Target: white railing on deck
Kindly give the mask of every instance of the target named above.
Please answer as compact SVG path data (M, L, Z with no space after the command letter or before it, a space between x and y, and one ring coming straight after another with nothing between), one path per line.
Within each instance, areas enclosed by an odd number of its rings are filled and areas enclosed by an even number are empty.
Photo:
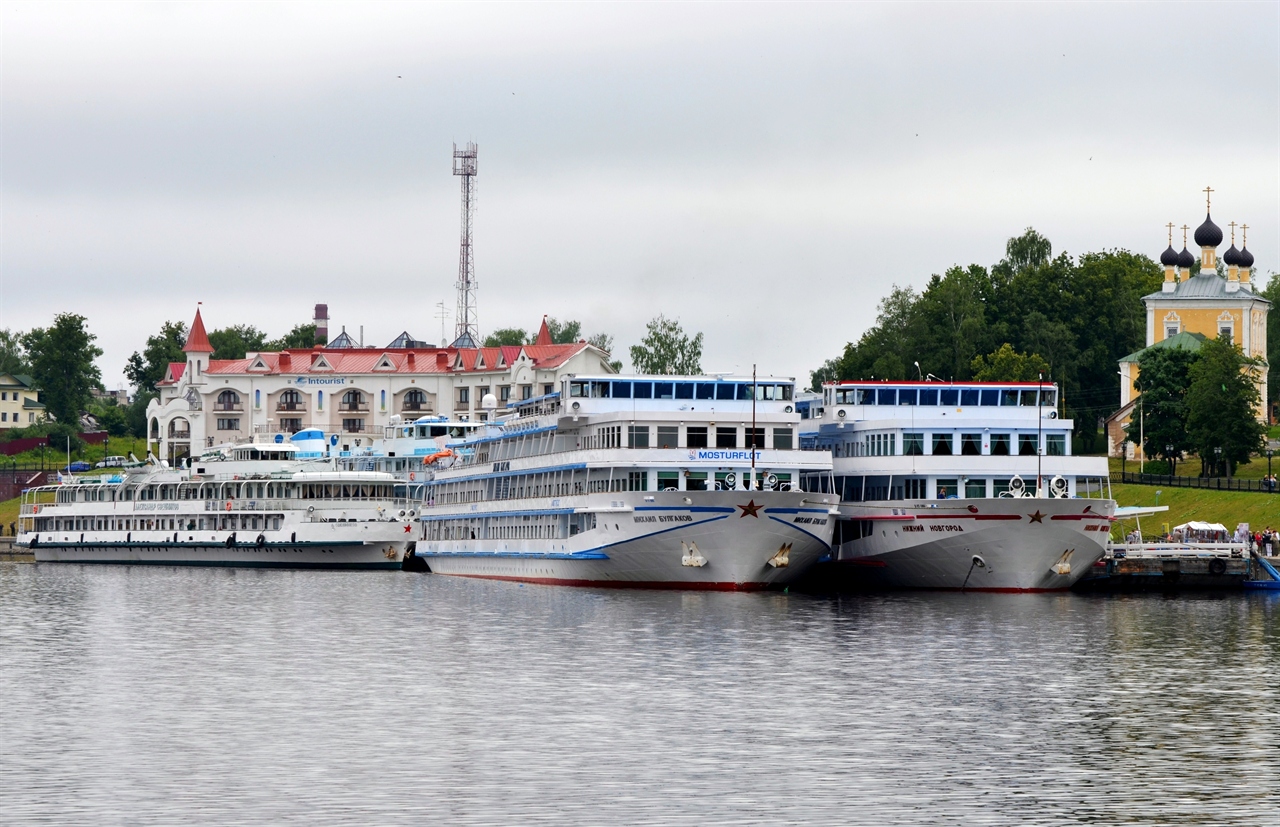
M1128 559L1141 558L1167 558L1196 556L1201 557L1239 557L1244 555L1246 551L1245 543L1181 543L1171 542L1165 543L1147 542L1145 543L1109 543L1107 547L1107 557L1121 556Z

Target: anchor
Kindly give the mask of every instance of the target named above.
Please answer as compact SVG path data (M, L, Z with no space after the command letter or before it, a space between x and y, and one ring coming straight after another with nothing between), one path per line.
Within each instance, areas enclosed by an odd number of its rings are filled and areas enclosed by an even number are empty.
M686 543L685 541L681 541L682 553L682 565L686 567L702 567L706 565L708 561L700 553L695 542Z
M776 568L785 568L789 566L789 553L792 548L792 543L786 543L781 546L776 554L767 561L768 566Z
M1070 559L1076 549L1070 549L1063 552L1056 564L1051 567L1051 570L1057 574L1062 575L1070 574L1072 570Z

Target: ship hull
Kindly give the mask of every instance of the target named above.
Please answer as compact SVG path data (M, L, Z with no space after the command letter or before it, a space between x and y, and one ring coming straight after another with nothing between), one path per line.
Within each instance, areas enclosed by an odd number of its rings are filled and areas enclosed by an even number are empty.
M548 540L419 540L415 554L436 574L573 586L715 590L756 590L788 586L829 552L833 521L830 506L803 492L674 492L646 495L639 492L573 498L574 503L554 501L578 514L594 514L595 528L571 537ZM511 512L535 513L550 502L512 502ZM423 519L443 519L435 513Z
M816 574L818 584L891 589L937 589L1012 592L1062 591L1070 588L1102 557L1115 507L1114 501L1090 499L988 499L845 504L841 509L842 516L831 564Z

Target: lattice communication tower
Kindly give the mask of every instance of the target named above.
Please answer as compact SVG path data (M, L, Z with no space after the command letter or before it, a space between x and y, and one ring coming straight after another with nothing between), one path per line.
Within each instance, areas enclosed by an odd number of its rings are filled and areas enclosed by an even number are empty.
M457 284L457 309L454 347L479 347L479 338L475 291L478 285L475 278L472 243L472 223L475 207L475 177L477 173L478 146L469 142L460 150L454 143L453 152L453 175L462 177L462 207L460 260Z

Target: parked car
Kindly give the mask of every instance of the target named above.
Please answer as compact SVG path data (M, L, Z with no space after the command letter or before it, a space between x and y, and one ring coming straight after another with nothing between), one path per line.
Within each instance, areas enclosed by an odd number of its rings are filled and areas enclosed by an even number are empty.
M82 461L74 461L67 467L61 470L68 472L83 472L92 470L92 466L88 462Z
M125 467L127 463L126 457L120 456L106 456L103 461L97 462L95 468Z

